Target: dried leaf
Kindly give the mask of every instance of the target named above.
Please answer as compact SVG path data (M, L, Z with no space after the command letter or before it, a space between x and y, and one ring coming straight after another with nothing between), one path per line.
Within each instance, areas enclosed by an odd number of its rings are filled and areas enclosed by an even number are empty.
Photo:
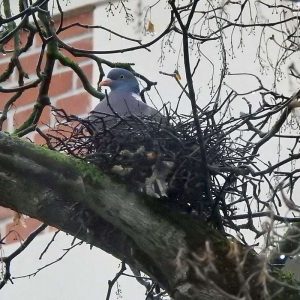
M16 226L20 225L21 226L25 228L26 227L25 218L24 220L24 215L20 213L16 212L15 211L13 218L13 225Z
M293 109L294 108L299 108L300 106L300 104L299 99L297 99L293 100L289 105L288 104L289 108Z
M154 25L151 21L150 19L148 22L147 28L147 32L154 33L155 29L154 30Z
M174 73L175 73L175 77L177 80L181 80L181 77L178 70L175 70Z

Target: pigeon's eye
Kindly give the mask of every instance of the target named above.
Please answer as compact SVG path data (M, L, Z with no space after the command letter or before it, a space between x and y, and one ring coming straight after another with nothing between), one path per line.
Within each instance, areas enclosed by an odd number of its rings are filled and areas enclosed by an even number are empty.
M124 75L120 75L120 79L124 79Z

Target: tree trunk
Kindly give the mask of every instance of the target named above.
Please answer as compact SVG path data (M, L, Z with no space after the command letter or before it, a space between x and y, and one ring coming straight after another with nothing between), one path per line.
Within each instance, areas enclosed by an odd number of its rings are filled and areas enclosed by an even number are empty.
M190 216L170 210L163 201L131 192L124 184L112 179L90 164L0 133L0 190L1 194L0 205L11 208L69 233L111 254L152 277L175 299L198 299L234 299L230 295L241 296L249 294L255 299L264 299L264 295L259 287L264 283L257 281L262 272L260 258L250 249L244 247L234 240L229 240L209 226Z

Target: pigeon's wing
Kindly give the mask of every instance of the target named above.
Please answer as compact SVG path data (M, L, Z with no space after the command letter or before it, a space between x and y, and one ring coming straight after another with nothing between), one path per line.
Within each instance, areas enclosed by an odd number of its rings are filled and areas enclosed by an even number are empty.
M90 114L89 119L93 124L95 131L102 129L106 125L107 129L122 119L128 117L132 116L145 117L150 117L159 122L165 118L160 113L160 112L139 100L139 96L133 93L115 92L111 92L108 96L108 98L106 98L98 104Z

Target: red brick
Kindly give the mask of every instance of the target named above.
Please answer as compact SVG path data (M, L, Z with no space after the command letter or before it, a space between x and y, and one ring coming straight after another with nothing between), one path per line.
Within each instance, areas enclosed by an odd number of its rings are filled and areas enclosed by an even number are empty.
M27 31L22 31L19 35L20 46L23 47L27 42L29 34ZM12 37L7 43L3 45L3 49L6 51L10 51L15 50L14 40ZM0 60L2 59L6 59L7 57L11 57L13 54L13 52L8 52L4 54L2 52L0 55Z
M78 41L72 43L68 43L68 45L74 48L84 50L92 50L93 48L93 40L90 36L89 38L82 39ZM71 53L64 49L61 49L61 51L64 55L68 57L74 61L78 63L85 61L91 61L89 58L85 57L76 57L71 54Z
M33 137L33 140L35 144L44 145L46 144L46 140L37 132L36 132ZM45 134L45 131L44 132Z
M51 107L49 106L45 106L43 110L42 114L39 120L39 124L44 124L49 125L51 112Z
M14 124L15 128L20 126L21 125L27 120L32 112L33 108L29 108L25 110L19 112L17 111L14 116ZM51 110L49 106L46 106L43 110L42 114L39 120L39 124L49 124L50 120L50 110Z
M52 76L49 93L50 98L51 97L56 96L60 94L64 93L68 91L72 88L72 75L73 71L70 70L65 72L56 74ZM19 106L35 102L37 98L38 94L38 87L34 88L32 88L25 90L18 100L15 103L16 106ZM0 110L4 108L5 103L15 94L13 93L0 93Z
M4 63L0 63L0 75L1 75L7 70L9 63L10 62L2 62ZM10 79L12 76L11 74ZM0 60L1 62L1 57Z
M34 46L37 48L41 47L42 43L42 39L40 38L39 34L36 34L34 38Z
M82 39L78 41L71 43L70 42L70 46L72 46L72 47L84 50L92 50L93 48L93 41L92 37L87 37L89 38Z
M15 106L19 106L31 103L33 103L36 101L38 93L38 89L36 88L32 88L24 91L22 94L14 103ZM11 99L11 97L16 93L0 93L0 110L2 110L7 101Z
M57 102L57 108L63 109L65 110L67 114L72 114L77 115L90 111L91 101L91 97L87 92L83 92L83 93L68 97L62 99L58 101Z
M21 241L26 239L30 233L31 233L36 229L42 224L41 222L35 219L29 218L25 218L24 220L26 227L20 224L21 225L15 225L12 223L7 225L6 228L6 234L8 234L4 242L7 244L12 243L17 241Z
M14 40L14 36L12 36L10 40L6 43L3 46L4 50L9 51L6 55L13 56L11 55L15 52L11 52L14 51L16 49ZM19 39L20 45L19 43L18 48L21 48L25 46L28 40L29 34L29 32L27 31L19 31Z
M52 131L48 131L51 136L51 143L55 144L54 145L59 141L64 140L72 135L73 129L73 124L69 123L68 126L67 126L60 124L56 124ZM37 138L37 142L40 142L45 143L42 138Z
M25 72L29 74L33 74L35 70L37 63L39 55L40 54L35 54L24 57L25 53L24 52L19 58L22 66ZM23 31L20 35L21 46L23 46L26 44L28 37L28 33ZM8 47L4 47L7 51L8 49L13 50L14 46L12 40L7 44L5 45ZM5 69L7 68L8 62L0 65L0 73L2 74ZM12 53L7 55L1 54L0 57L0 62L1 60L2 59L7 59L7 58L12 56ZM26 53L30 53L31 52L31 48L29 48L29 49Z
M32 139L34 143L41 145L46 145L47 143L45 139L37 132L35 132ZM48 133L53 134L53 133L50 128L45 128L47 129L43 129L42 132L47 135Z
M13 216L15 212L12 210L8 208L2 207L0 207L0 220L3 219L8 218Z
M24 54L23 54L18 58L20 58L21 64L22 65L25 72L31 74L33 73L31 69L36 67L36 62L33 67L32 65L30 69L31 72L26 71L27 65L33 60L27 61L27 58L24 58ZM28 37L28 33L26 32L22 32L20 35L21 47L25 45L27 41ZM7 68L10 61L6 62L4 62L0 64L0 74L2 74ZM11 57L13 53L8 53L10 54L0 54L0 62L5 59L6 60ZM10 49L14 49L13 42L14 41L10 41L4 48ZM26 52L29 53L30 53L31 49L30 49ZM12 80L14 79L12 75L10 78ZM24 66L25 62L27 64ZM25 67L26 65L26 69Z
M64 72L53 75L51 80L50 87L49 95L50 97L57 96L60 94L64 93L72 89L72 76L74 72L73 70L69 70L69 71Z
M40 52L34 54L23 56L25 55L21 55L20 58L20 62L24 72L26 73L31 77L30 75L32 75L36 74L36 70L40 55ZM43 67L44 69L46 59L44 53L41 66L41 71L43 71ZM25 54L29 53L31 52L28 52Z
M51 97L56 96L62 93L64 93L68 91L72 88L72 75L73 71L68 71L66 72L65 72L53 75L50 86L49 95ZM36 100L38 95L38 87L34 88L32 88L25 90L15 103L15 105L19 107L26 104L35 103ZM0 93L0 110L3 109L3 108L6 103L15 93Z
M82 67L81 68L88 80L89 81L91 82L92 81L93 71L93 65L92 63L87 65L86 65ZM75 81L76 83L75 85L76 89L83 88L82 82L81 81L77 75L78 74L74 73L75 79L76 77Z
M35 103L37 99L38 95L38 87L34 88L28 89L24 91L19 99L15 102L17 107L18 105L19 107L26 104Z
M20 47L24 47L26 44L28 40L29 34L29 32L24 30L22 30L19 35ZM14 48L13 43L14 43L13 38L9 41L10 45L10 49L13 49Z
M89 12L80 13L79 11L76 15L69 16L65 16L63 22L63 27L73 23L77 23L77 22L85 25L89 25L93 24L93 11L89 11ZM89 32L89 29L77 26L73 26L73 27L59 33L59 38L63 41L64 41L68 38L70 38L78 36L81 34L85 34L85 33ZM35 41L34 43L35 47L39 47L42 45L42 41L39 35L35 35ZM55 27L57 30L60 24L60 20L58 19L59 20L55 20Z
M32 111L32 108L28 108L28 109L18 112L18 111L14 114L13 121L14 127L17 128L23 124L29 117Z
M64 27L73 23L80 23L84 25L89 25L93 24L93 13L91 12L87 12L82 14L65 18L63 22L63 27ZM90 29L83 28L78 26L74 26L58 34L61 40L65 40L65 39L87 33ZM56 23L57 28L59 24L58 22L57 22Z
M12 38L3 45L3 49L6 51L9 51L14 50L14 42L13 38ZM2 52L1 56L5 57L9 56L9 57L13 55L13 52L9 52L4 54Z
M35 144L41 145L46 144L45 139L38 133L36 133L34 134L32 139Z
M15 93L0 93L0 110L4 110L3 109L6 103L14 94Z
M74 72L71 70L65 72L56 74L52 77L50 86L49 95L51 101L51 97L57 96L60 94L67 92L72 89L72 76ZM33 88L25 90L18 100L15 102L15 106L19 107L28 104L33 103L36 101L38 94L38 86L37 88ZM15 93L0 93L0 111L6 103ZM91 78L91 71L89 70L90 74L86 74ZM87 70L87 68L84 69Z

